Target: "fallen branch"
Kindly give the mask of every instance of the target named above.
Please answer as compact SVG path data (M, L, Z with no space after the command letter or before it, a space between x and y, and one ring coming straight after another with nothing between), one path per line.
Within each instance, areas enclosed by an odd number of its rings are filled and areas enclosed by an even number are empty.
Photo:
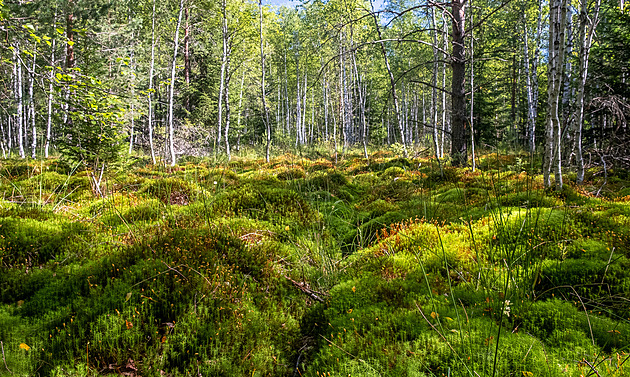
M2 355L5 367L12 375L14 373L9 369L7 365L4 350L3 343L4 342L0 341L0 346L2 350Z
M313 290L309 288L305 282L298 282L294 280L287 276L284 277L291 282L295 286L304 293L315 300L323 303L325 301L319 296L327 295L324 293L318 292Z

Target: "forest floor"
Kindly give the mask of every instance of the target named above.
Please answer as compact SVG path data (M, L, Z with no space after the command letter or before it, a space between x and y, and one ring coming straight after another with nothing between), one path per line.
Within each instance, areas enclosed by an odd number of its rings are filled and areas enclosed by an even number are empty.
M286 154L267 164L261 159L236 159L228 164L183 163L173 168L148 165L140 158L105 173L99 195L89 174L59 160L0 160L0 376L87 376L107 374L137 376L630 376L630 172L613 171L589 170L586 185L568 184L559 192L543 188L542 177L524 155L488 154L480 157L477 171L445 167L442 172L434 160L397 158L391 152L376 152L368 160L349 154L335 162L328 156L305 158Z

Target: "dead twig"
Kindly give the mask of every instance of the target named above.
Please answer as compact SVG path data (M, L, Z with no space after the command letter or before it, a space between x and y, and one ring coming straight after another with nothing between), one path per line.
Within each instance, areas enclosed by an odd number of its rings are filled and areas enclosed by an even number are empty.
M294 280L287 276L284 277L288 280L295 286L304 293L315 300L323 303L325 301L319 296L327 295L324 293L315 291L309 288L305 282L298 282Z
M0 346L2 350L2 355L5 367L12 375L13 373L8 367L6 361L4 349L2 340L1 342L0 340Z

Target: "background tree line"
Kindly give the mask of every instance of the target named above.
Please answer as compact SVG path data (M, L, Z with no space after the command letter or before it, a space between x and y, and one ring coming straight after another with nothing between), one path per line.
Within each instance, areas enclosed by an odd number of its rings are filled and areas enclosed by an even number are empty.
M630 6L621 1L599 0L453 0L446 2L391 0L380 11L368 0L306 1L295 9L264 6L261 2L234 0L127 1L107 0L6 1L1 6L0 146L4 157L47 156L54 151L88 164L95 173L122 154L140 152L173 165L183 155L227 157L244 147L265 148L267 160L274 150L324 145L336 155L359 146L368 158L368 147L394 146L403 155L428 151L440 160L448 157L453 165L475 164L474 147L503 147L541 152L546 185L561 188L563 167L576 169L578 183L584 179L584 168L593 164L630 167L630 140L628 136L630 55Z

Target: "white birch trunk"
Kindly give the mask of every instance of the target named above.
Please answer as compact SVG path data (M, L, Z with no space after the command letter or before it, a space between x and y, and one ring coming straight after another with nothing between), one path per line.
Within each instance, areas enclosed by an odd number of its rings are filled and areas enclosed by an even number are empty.
M301 138L301 128L302 130L301 122L302 118L301 99L301 82L299 72L299 67L298 65L299 61L299 57L296 63L296 82L297 86L296 105L296 139L295 148L302 143Z
M546 139L543 171L544 179L544 183L547 187L551 187L551 173L553 172L555 176L555 184L556 190L561 190L563 185L561 165L562 167L561 153L562 127L560 121L559 109L560 91L562 85L565 38L565 30L566 4L565 0L552 0L550 11L549 50L548 77L548 110L546 126Z
M31 70L29 73L29 117L28 117L31 128L32 137L31 144L31 158L36 159L37 135L35 118L36 116L34 96L35 65L37 53L37 48L35 43L33 50L33 57Z
M135 97L135 82L134 61L134 57L133 46L130 56L130 60L131 80L130 78L131 84L131 93L130 116L131 118L129 146L128 153L131 154L133 150L134 141L135 115L135 103L134 105ZM133 32L132 34L132 41L133 39Z
M438 124L438 104L437 85L439 65L439 54L437 46L438 46L437 27L435 15L435 7L431 7L432 28L433 40L433 59L432 86L431 109L431 116L433 140L435 155L439 162L441 154L439 143Z
M175 166L176 162L176 156L174 144L174 90L175 84L176 62L178 51L179 34L184 6L184 0L180 0L179 12L175 35L172 65L171 70L171 78L169 96L168 122L169 124L169 144L171 156L171 166Z
M307 104L308 79L308 74L309 73L305 72L304 84L303 89L303 98L302 105L303 109L302 114L302 123L301 121L302 127L301 134L302 140L302 144L306 144L307 140L307 131L306 133L307 126L306 122Z
M229 89L230 77L229 73L226 77L226 84L224 89L225 91L224 98L225 96L225 107L226 111L225 116L226 117L225 121L225 125L224 140L226 149L227 159L229 162L231 159L231 154L229 140L229 136L230 122L231 112L229 94ZM229 56L226 66L226 71L229 72Z
M19 151L20 158L25 158L24 143L24 130L25 122L23 110L23 94L22 71L19 54L20 54L19 44L15 43L14 55L15 90L17 109L17 116L16 121L18 129L18 138L17 142Z
M55 56L56 39L53 37L51 45L51 58L50 62L51 66L49 81L48 95L47 104L47 114L46 137L44 149L44 157L47 158L49 157L49 150L51 139L52 132L53 96L54 92L53 83L54 78ZM52 26L55 27L55 25Z
M444 89L442 92L442 103L441 107L442 113L442 119L440 132L441 140L439 144L440 150L439 157L443 159L444 155L445 136L447 129L447 108L446 93L447 69L446 69L448 58L447 54L448 48L448 24L446 18L446 16L443 12L442 16L443 20L443 51L442 74L442 88ZM471 55L472 53L472 44L471 45ZM472 37L470 42L472 43Z
M222 5L222 13L223 17L222 22L222 34L223 48L222 61L220 73L220 84L218 102L217 136L216 142L215 155L218 155L222 139L223 117L223 104L225 89L225 83L228 48L228 39L226 1L223 0Z
M156 0L153 0L152 17L151 56L149 75L148 103L148 113L147 118L150 149L153 164L156 165L156 160L153 136L153 107L152 103L153 89L153 81L155 61L155 30Z
M264 45L263 32L263 15L262 0L259 0L260 25L260 46L261 68L261 89L263 109L265 118L266 134L266 160L267 164L270 160L271 146L271 124L266 99L266 88L265 77L266 73L265 64Z
M475 172L476 168L475 149L474 126L474 40L473 29L471 29L470 33L470 89L471 87L470 94L470 119L471 143L472 165L472 172ZM470 2L470 24L474 25L473 13L472 0Z

